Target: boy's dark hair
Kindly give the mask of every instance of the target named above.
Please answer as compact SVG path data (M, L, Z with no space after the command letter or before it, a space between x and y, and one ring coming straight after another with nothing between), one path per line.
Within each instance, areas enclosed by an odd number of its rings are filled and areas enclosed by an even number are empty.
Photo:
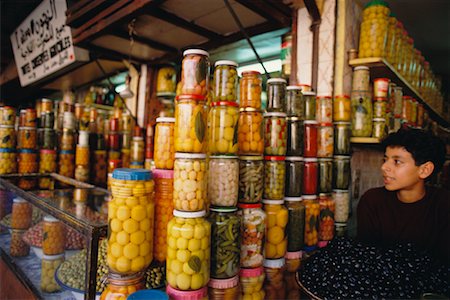
M434 164L434 170L432 175L437 174L441 169L445 161L445 155L446 151L445 146L442 140L432 134L420 129L407 128L409 129L401 129L394 133L389 134L382 142L383 150L385 151L387 147L396 147L396 146L405 148L412 156L415 161L416 166L419 166L429 161Z

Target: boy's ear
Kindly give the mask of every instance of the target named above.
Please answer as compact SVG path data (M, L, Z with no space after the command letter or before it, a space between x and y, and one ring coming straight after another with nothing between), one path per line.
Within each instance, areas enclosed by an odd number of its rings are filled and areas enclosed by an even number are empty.
M433 173L434 169L434 164L430 161L423 163L419 168L419 176L421 179L425 179L431 175Z

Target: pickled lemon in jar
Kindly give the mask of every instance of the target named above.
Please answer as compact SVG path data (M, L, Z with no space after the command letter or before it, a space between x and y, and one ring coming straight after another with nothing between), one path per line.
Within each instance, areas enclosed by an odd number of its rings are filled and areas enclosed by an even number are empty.
M155 167L159 169L173 169L174 165L174 128L175 118L165 117L160 117L156 119L157 124L156 125L155 134L154 159Z
M236 154L238 150L238 122L239 116L238 105L236 102L223 101L219 102L213 102L210 114L210 123L208 137L208 142L209 152L212 154Z
M390 10L386 2L376 0L367 4L363 12L363 21L361 24L359 48L359 58L372 57L383 57L385 54L385 50L387 37L388 21L388 17Z
M287 208L283 205L285 200L263 200L264 208L267 217L266 219L267 229L266 227L265 254L265 258L270 259L275 259L282 258L286 255L287 243L286 227L288 223L288 212Z

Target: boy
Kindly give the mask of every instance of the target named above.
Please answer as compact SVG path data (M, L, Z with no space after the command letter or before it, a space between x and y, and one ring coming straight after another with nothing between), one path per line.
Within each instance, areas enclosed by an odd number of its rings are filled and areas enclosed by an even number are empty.
M389 135L382 143L385 152L384 159L381 169L384 181L384 187L370 189L362 196L357 208L357 234L360 239L367 242L384 245L394 244L398 242L411 242L423 249L427 250L436 258L446 264L450 264L450 229L449 225L450 211L450 201L448 191L428 186L424 183L441 169L445 159L445 146L440 139L424 131L417 129L402 129L397 132Z

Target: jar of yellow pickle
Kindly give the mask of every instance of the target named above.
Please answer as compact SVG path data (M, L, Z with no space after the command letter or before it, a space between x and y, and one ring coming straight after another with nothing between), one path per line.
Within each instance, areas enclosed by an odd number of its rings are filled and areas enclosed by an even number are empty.
M38 156L36 150L26 149L20 149L18 155L18 173L24 174L31 173L36 173L38 170Z
M71 151L75 150L75 131L68 129L63 129L63 131L60 139L59 148L62 150L66 150Z
M0 125L0 148L15 148L16 144L16 136L14 128L14 126L10 125Z
M220 102L213 102L210 114L209 125L208 144L210 154L236 154L238 150L238 128L239 110L237 102L222 101Z
M189 49L185 51L184 50L183 55L182 68L180 81L181 95L196 95L206 97L208 93L209 81L209 53L203 50L199 49Z
M63 150L59 152L58 168L58 172L59 174L64 176L73 178L74 176L75 166L74 162L75 158L74 152L72 151L67 150Z
M18 135L17 148L20 149L36 149L37 141L37 129L33 127L19 127Z
M264 270L266 275L264 287L266 295L265 294L265 299L270 300L286 299L286 293L284 277L285 269L286 269L285 264L285 258L284 257L277 259L264 259Z
M99 300L122 300L127 299L128 296L139 290L145 289L144 277L142 273L136 273L129 275L124 276L124 275L115 273L110 271L108 274L108 285L102 293Z
M87 166L81 165L77 165L74 172L74 178L79 181L84 182L88 182L89 180L89 167Z
M175 68L172 66L164 66L158 69L157 77L156 90L157 94L162 93L175 93L176 87L176 76L177 74Z
M254 108L241 108L240 111L238 126L238 147L240 155L262 155L264 151L264 137L263 118L262 113L258 110Z
M316 246L318 242L319 218L320 210L320 206L316 195L303 195L302 198L304 199L305 209L305 249L308 251L313 250Z
M214 75L213 80L213 101L237 101L237 85L238 81L237 68L238 64L236 62L228 60L220 60L215 63Z
M30 251L30 247L23 239L23 235L25 234L26 230L11 229L10 254L13 257L21 257L28 256Z
M130 154L130 162L138 162L143 164L145 159L145 151L144 138L140 136L134 136L132 140Z
M394 66L396 53L395 52L396 44L398 41L396 40L397 36L397 30L396 32L397 24L397 20L393 14L394 13L390 13L388 20L388 27L386 43L385 54L384 56L389 63L393 65Z
M14 108L10 106L3 106L1 107L0 108L0 126L2 126L6 125L11 126L15 125L16 116L16 112Z
M209 300L226 300L239 299L240 294L239 283L239 276L235 276L228 279L210 279L208 286L208 290Z
M44 217L43 228L43 233L42 248L44 255L55 255L64 253L65 249L66 235L65 225L60 221L52 216L48 215Z
M13 148L0 148L0 161L2 162L0 165L0 175L5 174L15 173L17 168L16 155L15 149Z
M60 286L56 283L55 279L55 275L56 271L60 265L64 262L64 253L59 255L45 255L42 257L41 270L41 290L46 293L51 293L56 292L60 290Z
M11 228L14 229L27 229L31 226L32 222L32 207L30 203L25 200L21 198L18 197L13 199L12 211L11 224Z
M240 280L241 288L241 300L261 300L265 299L265 292L263 288L264 281L265 277L264 269L261 265L261 267L249 269L241 269L239 276Z
M261 110L261 99L262 85L261 74L256 71L246 71L242 73L242 77L240 81L240 108L253 108L256 110Z
M88 166L90 157L89 154L89 146L85 146L77 145L76 147L75 164L77 165Z
M348 95L339 95L334 97L333 104L333 120L334 122L343 121L347 122L351 120L351 103L350 96Z
M390 10L387 3L383 1L375 0L377 1L372 1L367 4L363 12L363 21L361 25L359 48L359 58L374 57L383 57L385 53L388 25L388 17Z
M288 212L287 207L283 206L284 202L283 200L263 200L264 210L267 216L266 219L267 228L266 228L265 251L265 259L277 259L285 257L287 246L287 241L286 228L288 221Z
M175 118L167 117L160 117L156 119L156 123L154 147L154 159L155 167L159 169L173 169L174 165L174 128Z

